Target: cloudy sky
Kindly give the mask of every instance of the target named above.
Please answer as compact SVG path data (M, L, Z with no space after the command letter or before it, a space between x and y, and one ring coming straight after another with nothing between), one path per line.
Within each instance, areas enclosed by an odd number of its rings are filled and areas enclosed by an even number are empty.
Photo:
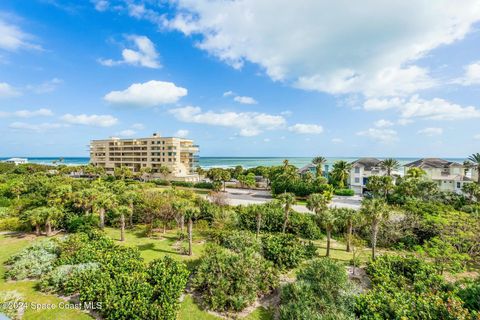
M2 0L0 4L0 156L87 156L89 140L112 136L141 137L157 132L165 136L186 136L200 144L202 156L309 156L319 154L327 156L428 156L461 157L480 151L480 0L463 0L460 6L456 0L367 0L354 7L352 1L302 0L94 0L90 1L46 0Z

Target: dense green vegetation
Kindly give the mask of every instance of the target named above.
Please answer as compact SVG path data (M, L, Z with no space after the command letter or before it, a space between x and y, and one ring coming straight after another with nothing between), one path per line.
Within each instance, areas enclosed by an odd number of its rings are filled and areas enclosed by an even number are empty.
M67 175L73 168L28 165L0 167L0 226L2 230L19 231L22 237L29 233L32 244L0 236L0 243L8 249L1 253L0 301L44 301L57 304L60 296L75 297L87 311L97 305L96 313L107 319L214 319L218 315L238 317L244 312L252 319L271 319L274 313L283 319L476 319L479 311L480 219L479 211L480 187L476 184L466 184L463 195L442 192L418 170L412 170L403 178L373 177L369 180L370 195L363 200L361 211L329 207L334 194L347 194L345 173L349 168L348 163L337 163L326 179L324 173L299 175L295 167L286 162L282 167L225 170L220 169L205 173L213 181L204 185L147 181L148 171L137 177L123 169L117 169L114 176L105 176L102 171L91 167L81 168L83 178L72 178ZM231 207L221 201L222 190L230 178L237 179L241 185L250 187L258 174L266 178L277 198L265 204ZM47 318L84 318L89 316L78 310L46 310ZM305 197L304 202L313 214L294 212L298 196ZM276 301L280 300L255 309L250 307L262 301ZM34 319L37 312L26 310L24 319ZM314 161L320 170L325 160L320 157ZM1 309L12 317L18 317L18 313ZM211 188L210 201L203 195ZM391 169L397 164L386 162Z

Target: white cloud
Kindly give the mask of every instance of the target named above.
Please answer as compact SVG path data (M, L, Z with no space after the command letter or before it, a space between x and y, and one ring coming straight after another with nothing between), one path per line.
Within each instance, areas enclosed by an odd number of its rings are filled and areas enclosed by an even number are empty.
M52 116L53 112L49 109L43 108L35 110L19 110L11 112L0 112L0 117L11 117L28 118L40 116Z
M151 68L160 68L161 66L158 60L159 56L152 41L148 37L144 36L130 35L126 37L134 46L136 50L127 48L122 50L122 60L103 59L99 59L99 61L102 65L109 66L113 66L123 64L127 64L137 66L141 66Z
M43 132L49 130L67 127L68 125L60 123L47 123L33 124L22 122L14 122L9 125L9 128L19 130L25 130L39 132Z
M269 138L265 138L262 140L266 143L270 142L272 140Z
M122 91L113 91L103 96L105 101L115 104L134 105L138 106L151 107L164 104L175 103L182 97L187 95L187 89L175 85L174 83L161 81L152 80L144 83L134 83L126 89Z
M380 142L382 143L386 143L387 144L395 141L398 139L396 130L391 129L390 129L369 128L369 129L355 133L359 136L364 136Z
M417 132L419 134L425 135L431 137L440 135L443 133L443 129L441 128L431 127L426 128L422 129Z
M454 81L455 83L459 83L466 86L472 85L476 85L480 84L480 61L479 61L472 63L464 67L465 72L463 76L464 77L459 78Z
M433 86L436 82L429 76L428 71L412 64L417 60L442 45L447 45L463 38L472 29L472 25L480 19L480 3L476 0L464 0L461 6L454 0L395 0L391 1L371 0L361 6L352 7L349 1L306 0L302 1L278 0L211 1L207 0L177 0L177 14L170 20L163 15L163 27L182 31L185 35L200 34L201 38L197 46L236 68L241 68L246 61L260 65L273 80L284 80L302 89L324 91L330 93L349 93L360 92L369 96L402 95ZM142 5L142 10L136 10L135 16L157 22L160 14L154 14ZM272 8L282 8L273 15Z
M414 122L412 119L400 118L402 119L400 119L396 122L400 125L405 126Z
M27 89L35 93L40 94L47 93L55 91L58 86L63 83L63 80L56 78L52 78L54 79L48 80L38 85L31 85L27 86Z
M118 119L110 115L95 115L97 114L90 115L82 114L78 115L66 114L60 118L64 121L71 124L77 124L90 126L105 127L109 127L115 125L118 121Z
M319 125L313 124L303 124L299 123L289 127L288 130L295 133L302 134L319 134L323 132L323 127Z
M236 96L235 98L234 96L234 101L235 101L242 104L255 104L259 103L253 98L248 96Z
M339 138L334 138L330 141L333 143L338 144L343 143L343 139Z
M186 107L171 109L170 113L174 115L178 120L189 123L195 123L229 127L240 129L239 135L244 136L255 136L266 130L273 130L283 127L286 123L285 119L281 116L254 112L218 112L210 111L204 112L198 107L188 106Z
M231 96L234 95L234 92L229 90L230 91L227 91L223 93L223 97Z
M141 123L134 123L131 127L132 129L139 130L144 130L145 128L145 126Z
M6 98L18 96L21 94L19 91L9 84L5 82L0 82L0 98ZM0 36L1 38L1 34Z
M95 10L102 12L107 10L109 6L109 2L106 0L92 0L90 1L94 4Z
M440 98L434 98L430 100L421 99L417 94L407 99L402 98L382 99L370 99L365 101L364 108L369 111L376 110L396 109L400 114L401 118L405 119L418 118L437 120L458 120L476 118L480 117L480 110L472 106L462 106L445 100ZM408 124L410 121L406 121L401 124Z
M26 33L16 26L8 23L0 18L0 49L11 51L14 51L20 49L34 49L41 50L40 46L30 42L33 37Z
M374 123L374 125L375 127L380 128L390 127L394 125L394 123L388 120L382 119L379 120Z
M473 139L480 140L480 134L478 134L473 137L475 138Z
M187 137L189 133L189 131L184 129L179 129L181 130L176 131L174 135L174 136L178 137L183 138Z
M116 135L123 137L131 137L135 135L136 133L136 131L131 129L125 129L127 130L123 130L117 133Z

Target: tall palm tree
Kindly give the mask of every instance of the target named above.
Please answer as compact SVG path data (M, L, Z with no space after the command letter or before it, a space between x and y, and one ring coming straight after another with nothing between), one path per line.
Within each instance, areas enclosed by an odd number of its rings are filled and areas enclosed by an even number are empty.
M352 167L352 164L348 162L343 160L338 160L340 161L336 161L333 165L332 171L332 175L337 182L337 183L340 189L345 187L345 183L348 178L349 175Z
M187 231L189 247L188 250L188 255L191 256L193 255L193 220L197 217L200 212L199 208L193 203L192 204L192 205L186 208L185 211L185 215L187 219L188 223L187 224Z
M307 208L312 211L314 211L317 217L320 222L324 227L326 231L327 237L327 241L326 256L329 257L330 255L331 237L331 233L335 225L336 217L331 210L328 210L328 204L332 201L332 196L331 192L327 192L323 194L315 193L317 194L311 194L307 200Z
M171 171L168 167L164 165L160 165L158 168L158 173L160 173L162 175L163 179L166 179L167 175L171 173Z
M476 165L477 177L477 183L480 184L480 153L475 153L477 154L473 154L467 159L469 160L474 163L473 164L475 167Z
M353 226L359 215L359 212L356 210L348 208L338 208L337 212L346 230L347 235L346 236L346 251L349 252L351 251L353 234Z
M388 159L383 160L381 164L381 167L385 170L387 171L387 176L391 176L392 171L396 170L400 167L400 163L395 159L391 158L386 158Z
M313 158L312 163L316 165L316 176L319 177L323 176L323 168L327 160L325 157L321 156L318 156Z
M282 233L285 233L286 231L287 226L291 209L291 208L296 202L296 198L294 194L286 192L276 197L278 198L277 199L284 209L284 223L282 229Z
M364 199L361 206L360 213L371 226L371 237L372 255L372 259L375 260L376 256L376 249L377 239L380 223L385 220L388 219L390 211L388 206L383 199L374 198L372 199Z

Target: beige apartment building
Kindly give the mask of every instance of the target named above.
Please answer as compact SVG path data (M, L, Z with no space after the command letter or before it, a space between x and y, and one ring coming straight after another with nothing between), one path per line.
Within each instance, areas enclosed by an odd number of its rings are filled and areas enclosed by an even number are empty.
M406 175L409 169L415 167L423 169L425 171L428 178L434 181L438 184L440 190L461 193L463 185L467 183L472 183L472 179L466 176L464 167L462 164L437 158L423 158L405 165L405 173Z
M105 168L107 173L113 174L115 168L124 166L129 168L135 173L140 172L142 168L152 168L152 178L160 178L164 179L195 182L199 180L199 176L194 171L197 164L197 154L199 151L199 146L193 144L193 140L174 137L163 137L154 133L151 137L146 138L126 139L113 138L102 140L92 140L90 144L90 162L91 164ZM169 169L170 173L165 176L158 171L161 166L165 166Z

